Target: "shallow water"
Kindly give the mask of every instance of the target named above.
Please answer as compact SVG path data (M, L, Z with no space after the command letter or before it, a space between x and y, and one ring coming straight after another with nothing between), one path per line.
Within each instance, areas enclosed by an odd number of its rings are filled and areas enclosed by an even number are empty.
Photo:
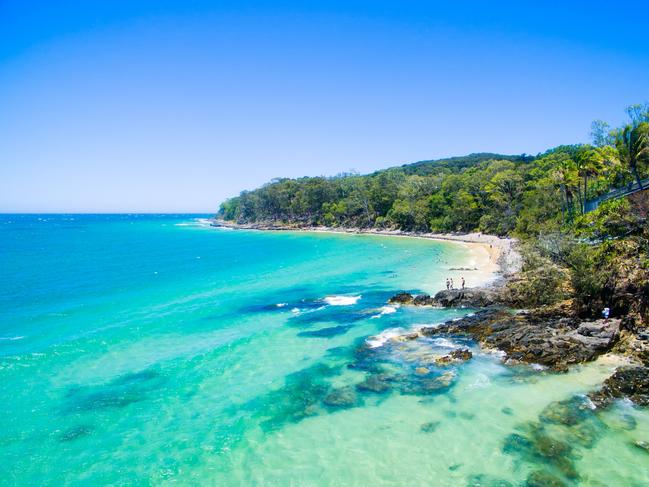
M113 215L83 216L0 216L0 460L2 485L160 485L373 485L520 485L542 472L570 485L649 485L649 454L633 443L649 440L649 415L622 401L605 413L592 412L581 395L597 386L616 366L606 359L559 375L500 364L499 356L480 352L471 342L435 339L395 342L388 337L417 325L438 323L470 311L386 307L386 298L400 290L433 292L442 286L447 268L459 266L470 257L464 247L450 243L390 237L218 230L204 226L192 216ZM433 359L459 346L472 348L475 357L466 363L438 367Z

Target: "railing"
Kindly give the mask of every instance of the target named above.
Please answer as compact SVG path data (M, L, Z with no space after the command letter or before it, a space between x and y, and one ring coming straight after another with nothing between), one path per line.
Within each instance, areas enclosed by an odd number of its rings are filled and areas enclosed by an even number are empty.
M598 208L600 204L608 200L623 197L637 192L643 189L649 189L649 177L641 181L642 185L641 189L636 180L635 181L624 187L611 190L608 192L596 198L586 201L585 206L585 212L589 212Z

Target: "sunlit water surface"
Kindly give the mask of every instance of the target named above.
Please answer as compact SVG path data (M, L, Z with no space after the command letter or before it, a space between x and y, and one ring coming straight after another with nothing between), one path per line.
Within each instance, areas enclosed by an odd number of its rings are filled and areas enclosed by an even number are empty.
M482 352L468 341L434 339L398 342L385 339L400 331L461 316L471 310L387 308L386 300L398 290L433 292L440 288L449 268L461 266L471 257L461 245L414 239L346 235L236 231L211 228L195 216L116 215L4 215L0 219L0 485L178 485L365 486L509 486L549 476L568 485L649 486L649 454L634 443L649 440L649 416L623 401L604 413L593 412L582 394L596 387L615 368L616 360L607 359L557 375L522 367L503 366L499 356ZM433 360L459 346L472 348L474 358L462 364L439 366Z

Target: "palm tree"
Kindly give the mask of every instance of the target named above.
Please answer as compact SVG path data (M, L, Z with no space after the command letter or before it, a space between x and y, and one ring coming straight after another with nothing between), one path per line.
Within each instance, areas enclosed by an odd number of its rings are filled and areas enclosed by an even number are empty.
M597 175L604 169L604 159L603 152L588 145L583 145L579 150L576 156L576 165L579 176L583 178L583 183L584 187L583 191L582 208L582 214L586 212L587 195L588 185L588 177Z
M620 162L630 169L634 176L640 189L644 189L641 180L638 170L638 164L649 159L649 123L645 122L641 122L637 124L628 124L616 133L615 144Z
M574 160L565 154L561 154L556 158L555 169L552 174L554 181L558 184L562 191L565 199L565 208L564 219L567 215L568 220L572 220L574 204L574 195L573 190L579 183ZM582 204L580 193L578 192L580 207ZM562 214L564 206L562 201Z

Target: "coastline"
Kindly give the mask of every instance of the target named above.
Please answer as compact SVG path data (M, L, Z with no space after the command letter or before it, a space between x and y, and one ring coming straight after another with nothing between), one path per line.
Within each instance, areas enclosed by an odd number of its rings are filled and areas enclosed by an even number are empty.
M493 235L478 233L431 233L369 228L348 228L317 226L300 227L271 224L241 224L220 220L211 220L211 226L247 230L274 231L287 231L367 235L428 239L444 242L453 242L464 247L470 252L471 260L463 266L448 269L448 277L453 279L458 288L462 276L466 279L467 287L481 287L500 286L510 277L520 271L522 263L521 256L517 248L518 240L511 238L504 238Z

